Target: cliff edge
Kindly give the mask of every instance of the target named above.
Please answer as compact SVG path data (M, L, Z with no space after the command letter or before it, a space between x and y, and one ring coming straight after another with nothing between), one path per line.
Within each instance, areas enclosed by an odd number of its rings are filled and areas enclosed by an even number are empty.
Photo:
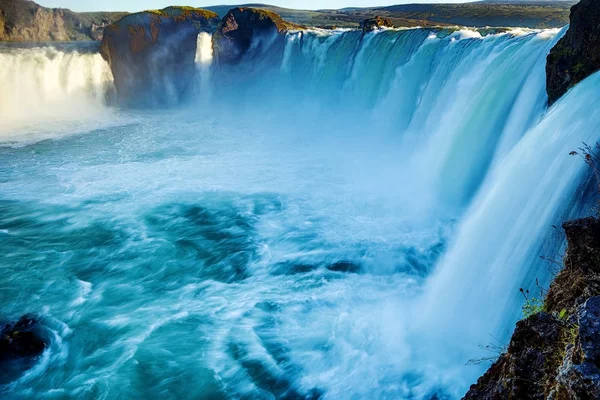
M548 101L550 106L554 103L572 87L600 69L600 0L582 0L571 8L569 29L553 48L547 58L546 73Z
M564 223L563 227L567 236L568 247L564 262L564 267L554 280L543 303L530 307L533 311L529 317L518 322L507 350L470 389L464 398L468 400L533 399L551 399L555 400L578 399L600 399L600 220L592 217Z

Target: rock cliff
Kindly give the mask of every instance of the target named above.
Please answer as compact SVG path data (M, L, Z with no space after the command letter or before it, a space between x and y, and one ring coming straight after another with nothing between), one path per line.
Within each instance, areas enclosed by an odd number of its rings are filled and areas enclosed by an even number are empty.
M569 29L551 51L547 58L546 74L547 78L547 92L550 106L572 87L600 69L600 0L583 0L571 8Z
M600 399L600 219L587 218L563 224L569 246L564 261L564 267L554 280L543 303L535 313L517 324L508 349L470 389L464 399L490 400L511 399L551 399L555 400L578 399Z
M66 9L54 9L43 7L30 0L0 0L0 41L29 41L34 42L53 41L88 40L101 40L104 27L127 14L125 13L76 13Z
M169 7L162 10L147 11L128 15L105 29L101 47L101 54L110 64L120 101L128 105L141 107L157 105L174 104L181 100L195 75L195 59L198 34L203 31L208 32L214 31L219 21L217 14L209 11L190 7Z
M285 33L290 30L301 29L305 27L285 21L277 14L267 10L243 7L231 9L223 18L213 37L213 52L218 65L235 65L244 59L252 48L252 57L266 57L268 52L281 53L275 50L284 45Z
M359 28L365 32L369 32L384 27L393 28L394 26L390 19L378 16L374 16L376 17L366 19L359 23Z

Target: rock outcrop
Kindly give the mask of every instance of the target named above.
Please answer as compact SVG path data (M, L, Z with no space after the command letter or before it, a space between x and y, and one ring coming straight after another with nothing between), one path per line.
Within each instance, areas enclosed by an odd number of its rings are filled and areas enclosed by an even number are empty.
M547 90L549 105L554 103L572 87L587 77L600 69L600 2L596 0L583 0L571 8L570 21L570 26L564 37L560 39L548 55L546 68L547 82Z
M146 107L156 105L175 104L182 99L195 74L195 61L198 33L203 32L213 32L220 21L216 13L206 10L188 7L169 7L162 10L148 11L128 15L115 23L106 27L101 46L101 54L110 64L120 102L132 106Z
M578 312L577 338L574 345L569 345L557 378L558 384L558 392L563 398L576 399L600 399L600 295L589 299L581 306Z
M359 27L364 32L368 32L385 27L390 28L395 27L390 19L378 16L374 16L376 17L366 19L360 22Z
M46 344L36 330L38 322L32 317L28 316L24 316L17 322L13 324L8 324L0 329L0 362L8 361L23 358L38 356L45 350Z
M270 52L277 53L284 44L285 33L290 30L304 29L305 27L285 21L277 14L267 10L243 7L231 9L223 18L217 30L213 36L213 53L218 65L236 65L245 57L251 48L254 56L259 57L264 57Z
M565 266L552 283L541 311L519 322L514 332L508 349L470 389L464 399L490 400L511 399L551 399L555 400L578 399L600 399L600 219L587 218L563 224L569 245L564 261Z
M96 40L101 40L102 31L97 28L108 24L126 15L126 13L76 13L66 9L55 9L43 7L30 0L0 0L0 41L31 41L35 42L44 41Z

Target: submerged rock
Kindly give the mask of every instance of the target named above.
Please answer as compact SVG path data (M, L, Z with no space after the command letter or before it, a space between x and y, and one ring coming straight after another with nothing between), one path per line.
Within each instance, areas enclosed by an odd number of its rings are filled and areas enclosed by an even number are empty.
M546 69L547 90L549 105L554 103L572 87L600 69L600 2L596 0L583 0L571 8L570 21L570 26L564 37L560 39L548 55Z
M390 19L378 16L374 16L376 17L366 19L360 22L359 27L361 29L365 32L369 32L383 27L393 28L394 26Z
M545 366L551 363L551 359L555 356L556 344L560 337L561 327L561 322L548 313L539 313L525 320L520 321L517 325L508 349L470 389L463 399L491 400L510 399L545 399L545 387L539 383L546 381L548 372Z
M301 29L305 27L285 21L276 13L266 10L254 8L240 7L230 10L223 18L213 37L213 53L218 65L234 65L239 63L247 54L251 48L255 56L263 56L270 51L282 50L284 43L285 33L290 30Z
M184 95L196 71L195 62L198 33L203 32L213 32L219 21L217 14L206 10L188 7L169 7L162 10L147 11L129 15L106 27L101 46L101 54L110 64L120 101L131 106L144 106L177 103Z
M21 358L32 357L40 355L46 347L46 343L37 333L35 329L38 322L34 318L27 316L23 316L19 321L14 324L8 324L0 329L0 361L8 361Z
M508 349L470 389L463 399L555 399L600 399L600 220L591 217L564 223L568 246L563 269L552 283L543 306L543 311L518 322Z
M354 263L349 261L339 261L327 266L327 269L334 272L355 273L359 273L361 269L360 265Z

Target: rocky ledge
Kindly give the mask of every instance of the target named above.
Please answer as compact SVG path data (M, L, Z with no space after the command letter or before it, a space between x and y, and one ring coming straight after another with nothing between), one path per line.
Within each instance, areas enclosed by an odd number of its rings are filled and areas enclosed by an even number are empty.
M578 399L600 399L600 220L593 217L564 223L568 246L563 268L553 281L543 304L534 307L535 313L522 321L518 322L507 350L470 389L464 399L490 400L511 399L551 399L555 400Z
M582 0L571 8L570 19L570 26L564 37L560 39L548 55L546 68L548 101L550 106L554 103L572 87L600 69L600 0Z
M110 64L120 102L132 106L167 105L180 101L194 76L197 39L200 32L213 32L220 21L217 14L206 10L189 7L169 7L162 10L147 11L128 15L105 29L101 47L101 54Z
M219 65L236 65L245 58L252 47L252 57L263 57L284 45L285 33L290 30L306 29L305 27L285 21L276 13L262 9L243 7L239 7L230 10L223 18L213 37L213 52L215 59Z
M360 22L359 27L364 32L368 32L385 27L390 28L395 27L390 19L378 16L374 16L376 17L366 19Z

